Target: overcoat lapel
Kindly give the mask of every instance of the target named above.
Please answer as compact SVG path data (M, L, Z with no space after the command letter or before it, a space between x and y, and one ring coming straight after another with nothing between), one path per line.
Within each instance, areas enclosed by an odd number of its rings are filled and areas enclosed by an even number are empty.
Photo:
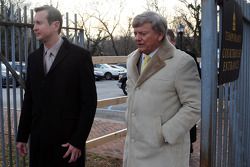
M170 44L168 40L165 40L158 50L149 62L143 71L140 75L136 83L136 87L139 86L154 74L160 70L162 68L167 65L165 62L166 59L169 59L173 57L174 51L174 46L171 44Z
M153 56L152 58L147 65L140 75L136 83L136 86L139 86L151 76L157 72L158 71L165 66L165 62L161 60L159 56L157 55Z
M137 50L133 52L130 60L132 62L127 65L132 65L127 69L129 70L131 69L130 75L131 73L130 77L134 84L136 84L137 81L139 77L138 64L140 57L140 52Z

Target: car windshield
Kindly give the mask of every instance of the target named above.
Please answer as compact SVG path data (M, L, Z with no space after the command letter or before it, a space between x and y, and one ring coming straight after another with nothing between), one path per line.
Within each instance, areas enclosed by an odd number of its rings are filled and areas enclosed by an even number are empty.
M109 65L105 64L101 64L106 68L109 68Z
M119 68L119 67L115 65L111 65L111 67L116 68L120 69Z

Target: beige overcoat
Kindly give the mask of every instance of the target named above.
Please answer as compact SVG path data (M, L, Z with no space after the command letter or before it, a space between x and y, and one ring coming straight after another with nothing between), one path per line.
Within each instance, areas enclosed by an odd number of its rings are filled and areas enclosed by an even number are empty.
M125 143L124 160L123 167L189 167L189 162L190 140L189 131L200 118L201 96L201 88L199 76L195 62L192 57L184 52L177 49L166 40L160 47L149 63L140 75L138 71L138 62L140 58L140 54L137 49L128 56L127 67L128 105L128 109L126 113L126 121L128 130Z

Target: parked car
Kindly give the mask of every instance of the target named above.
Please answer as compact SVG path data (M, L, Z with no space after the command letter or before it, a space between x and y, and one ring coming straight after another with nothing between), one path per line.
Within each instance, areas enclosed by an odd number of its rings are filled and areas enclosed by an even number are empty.
M127 69L126 64L127 63L119 63L115 65L120 66L121 66Z
M95 64L94 67L100 71L102 71L104 74L104 78L107 80L109 80L113 78L118 78L120 74L126 73L125 71L120 69L114 68L107 64Z
M119 75L118 83L117 84L119 88L121 88L124 94L127 95L127 86L126 82L127 80L127 73L126 73Z
M115 65L110 65L111 67L122 70L122 73L121 74L127 73L127 69L121 66Z
M125 67L118 65L113 64L109 66L111 66L111 67L123 70L126 72L127 72L127 69Z
M100 80L104 78L104 73L97 68L94 68L95 81L96 80Z
M11 62L8 63L13 67L11 68L13 68L17 71L18 71L20 75L21 73L22 78L25 78L26 76L26 67L25 62L15 62L15 66L11 64L13 63Z
M2 83L2 87L5 87L3 88L7 87L8 84L11 88L13 85L13 79L16 83L16 86L19 86L19 84L15 79L14 80L12 75L9 71L8 76L7 78L7 70L5 65L1 63L1 73ZM21 74L17 71L15 72L19 75Z

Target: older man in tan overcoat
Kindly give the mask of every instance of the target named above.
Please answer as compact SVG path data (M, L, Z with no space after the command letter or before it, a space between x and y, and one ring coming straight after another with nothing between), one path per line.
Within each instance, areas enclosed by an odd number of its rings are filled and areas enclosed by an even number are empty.
M123 167L189 167L190 141L189 130L200 118L200 109L201 93L199 76L196 65L192 57L174 47L166 38L167 25L165 19L159 15L153 12L144 12L134 18L132 25L134 29L135 38L138 48L128 56L127 68L128 104L128 108L126 114L127 127L128 129L125 144ZM145 67L146 55L151 55Z

